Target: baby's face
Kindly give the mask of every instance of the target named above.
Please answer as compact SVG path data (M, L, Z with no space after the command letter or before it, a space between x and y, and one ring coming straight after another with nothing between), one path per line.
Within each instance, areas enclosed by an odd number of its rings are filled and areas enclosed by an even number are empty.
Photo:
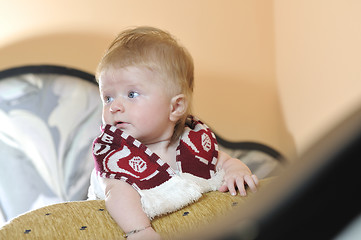
M103 102L103 113L102 117L103 123L113 125L146 144L158 141L162 141L169 136L173 135L173 130L172 123L169 118L171 109L171 98L164 87L157 78L157 74L146 68L140 67L130 66L123 68L108 68L102 71L99 78L100 95Z

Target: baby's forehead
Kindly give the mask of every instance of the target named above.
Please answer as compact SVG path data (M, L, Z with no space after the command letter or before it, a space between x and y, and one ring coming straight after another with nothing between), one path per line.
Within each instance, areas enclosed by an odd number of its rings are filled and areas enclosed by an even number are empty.
M127 84L131 84L135 85L140 84L149 83L153 85L157 84L160 87L165 87L169 88L172 80L164 74L159 71L153 69L146 66L140 65L130 65L132 66L118 67L114 66L110 66L105 68L100 72L98 81L99 83L99 87L103 88L110 85L122 83Z
M116 64L110 64L102 69L100 73L100 75L111 74L124 73L128 72L132 74L137 73L151 74L154 75L161 74L155 68L145 64L140 64L124 65L118 64L114 63Z

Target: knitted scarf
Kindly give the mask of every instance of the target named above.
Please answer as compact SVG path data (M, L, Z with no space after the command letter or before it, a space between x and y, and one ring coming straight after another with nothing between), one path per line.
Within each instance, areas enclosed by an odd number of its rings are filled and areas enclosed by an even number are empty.
M176 161L179 172L178 174L165 162L156 154L139 141L114 126L106 125L102 128L102 134L94 140L93 147L93 154L95 162L95 171L99 177L123 180L133 186L141 196L142 205L144 210L150 218L164 213L171 212L183 207L196 200L205 192L217 189L221 184L223 176L217 176L215 166L217 162L218 152L217 142L214 133L203 123L191 115L187 120L184 132L181 137L176 152Z

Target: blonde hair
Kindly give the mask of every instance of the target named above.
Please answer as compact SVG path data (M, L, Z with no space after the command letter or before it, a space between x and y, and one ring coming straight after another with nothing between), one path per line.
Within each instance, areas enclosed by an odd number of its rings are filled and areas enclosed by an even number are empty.
M111 44L105 53L98 66L96 74L97 81L102 71L109 67L120 68L131 66L145 67L158 74L162 82L169 91L170 96L174 96L178 94L184 94L186 98L187 106L186 112L176 124L171 142L174 142L182 134L187 116L191 114L191 106L194 82L194 69L193 60L187 49L180 45L174 37L169 33L154 27L143 26L126 30L120 33Z

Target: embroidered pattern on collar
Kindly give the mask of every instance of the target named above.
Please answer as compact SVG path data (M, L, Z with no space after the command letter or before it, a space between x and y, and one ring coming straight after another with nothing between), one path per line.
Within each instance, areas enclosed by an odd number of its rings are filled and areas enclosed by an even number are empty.
M117 179L125 181L130 184L136 189L140 190L151 189L158 186L172 178L175 174L174 170L141 142L131 136L111 125L105 125L100 136L95 139L93 145L93 154L95 162L95 168L100 177ZM216 139L214 133L203 123L191 115L187 120L184 132L176 151L176 161L179 170L184 173L189 173L200 178L209 179L215 174L215 166L218 156L218 148Z

